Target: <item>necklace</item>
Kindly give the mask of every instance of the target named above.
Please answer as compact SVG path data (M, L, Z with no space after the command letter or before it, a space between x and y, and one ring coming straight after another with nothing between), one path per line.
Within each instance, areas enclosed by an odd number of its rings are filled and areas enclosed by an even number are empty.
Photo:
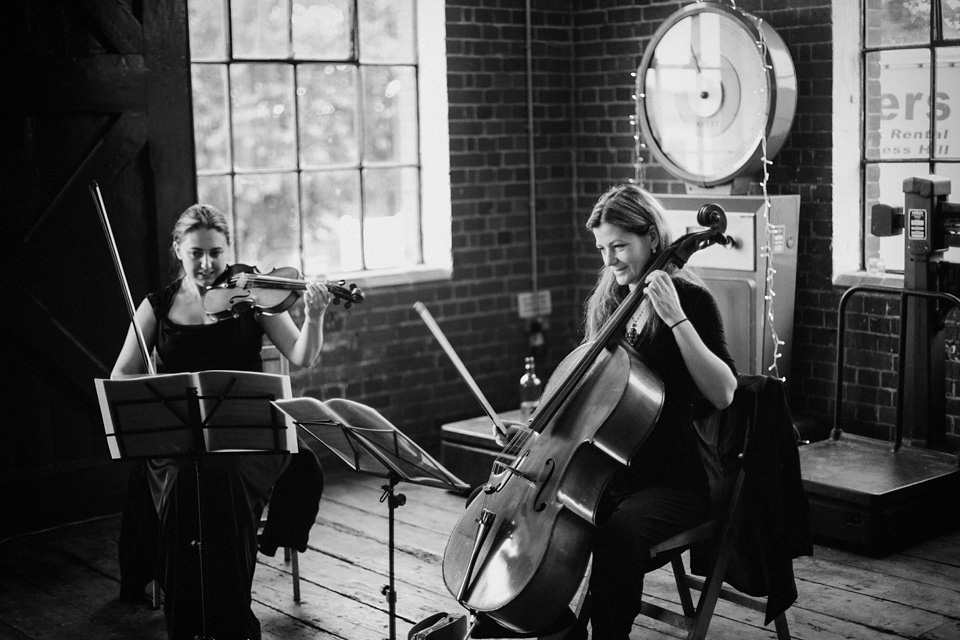
M639 336L637 330L638 317L635 316L629 329L627 332L626 337L627 342L632 346L636 346L637 341Z

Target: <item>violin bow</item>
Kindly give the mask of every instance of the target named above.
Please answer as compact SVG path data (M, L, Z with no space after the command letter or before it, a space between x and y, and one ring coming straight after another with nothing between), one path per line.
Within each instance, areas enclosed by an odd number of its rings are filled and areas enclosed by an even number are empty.
M418 301L413 305L416 310L455 366L460 374L498 430L505 439L508 435L508 431L498 414L494 410L447 339L429 311L422 302Z
M156 374L155 365L147 349L144 335L136 316L136 310L126 277L103 201L97 181L93 181L88 186L98 212L111 253L129 315L136 335L146 371L152 375Z

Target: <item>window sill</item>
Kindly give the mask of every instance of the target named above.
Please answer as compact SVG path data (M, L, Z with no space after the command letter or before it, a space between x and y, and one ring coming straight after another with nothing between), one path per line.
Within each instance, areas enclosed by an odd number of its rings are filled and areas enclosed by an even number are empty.
M903 274L895 273L873 274L863 271L838 274L834 280L834 285L848 287L863 285L883 286L903 289L904 278Z
M355 284L361 288L377 288L393 286L411 285L436 281L450 280L452 276L452 269L425 266L410 269L367 271L336 274L328 278L334 280L343 280L350 284Z

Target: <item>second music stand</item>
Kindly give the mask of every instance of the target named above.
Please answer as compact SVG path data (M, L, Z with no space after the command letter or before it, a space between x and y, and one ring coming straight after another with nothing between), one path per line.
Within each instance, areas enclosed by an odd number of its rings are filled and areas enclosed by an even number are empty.
M397 484L402 481L460 492L468 491L469 486L446 469L373 408L347 399L334 399L324 402L311 398L296 398L273 402L274 406L289 417L293 422L330 450L356 472L387 479L388 483L382 486L384 492L380 500L388 504L389 583L381 588L381 593L387 598L389 613L389 640L396 639L396 601L394 565L394 513L396 508L405 504L407 497L394 491Z

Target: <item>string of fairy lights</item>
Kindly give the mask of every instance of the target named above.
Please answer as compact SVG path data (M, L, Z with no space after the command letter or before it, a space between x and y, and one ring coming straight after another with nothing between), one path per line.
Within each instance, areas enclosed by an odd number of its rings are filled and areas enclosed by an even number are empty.
M775 320L775 302L774 277L777 272L774 263L774 245L776 240L777 228L771 223L770 214L772 206L768 190L769 176L768 168L772 163L767 154L767 137L765 132L761 139L761 157L762 175L760 185L762 190L765 233L762 245L759 249L760 257L766 263L764 298L766 317L769 323L770 337L772 345L772 362L767 368L770 375L785 382L786 378L779 373L778 362L782 356L781 349L785 344L777 332ZM629 181L642 187L645 183L644 157L647 147L641 136L637 118L638 108L629 117L634 139L634 178ZM756 44L760 51L768 77L772 68L762 27L762 19L750 16L755 21L759 37ZM636 102L642 94L642 81L637 72L631 74L635 81L635 88L633 98ZM736 9L735 3L731 0L732 7Z

